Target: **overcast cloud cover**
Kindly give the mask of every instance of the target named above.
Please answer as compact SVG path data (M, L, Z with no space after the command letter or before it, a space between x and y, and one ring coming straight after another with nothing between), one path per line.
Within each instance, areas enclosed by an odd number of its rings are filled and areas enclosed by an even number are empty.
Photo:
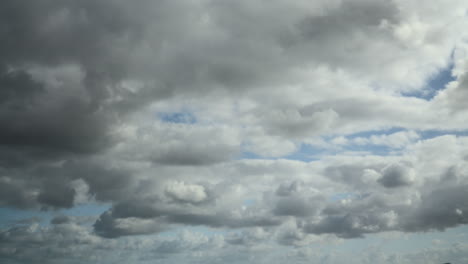
M466 0L295 0L132 0L1 0L0 13L0 262L7 264L38 263L412 263L468 263L468 36L468 4Z

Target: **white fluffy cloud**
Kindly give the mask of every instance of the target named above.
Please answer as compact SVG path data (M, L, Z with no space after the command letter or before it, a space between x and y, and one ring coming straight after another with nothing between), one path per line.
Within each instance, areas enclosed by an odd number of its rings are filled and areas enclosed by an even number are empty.
M183 182L170 182L166 187L165 191L167 195L174 199L179 200L185 202L191 202L196 203L204 201L208 196L203 186L194 184L186 184Z

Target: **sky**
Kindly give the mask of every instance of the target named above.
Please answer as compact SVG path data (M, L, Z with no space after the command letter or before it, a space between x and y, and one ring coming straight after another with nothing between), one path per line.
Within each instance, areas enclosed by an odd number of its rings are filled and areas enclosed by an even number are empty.
M267 0L79 0L1 0L0 5L0 262L6 264L61 264L248 263L387 264L468 263L468 30L468 4L466 0Z

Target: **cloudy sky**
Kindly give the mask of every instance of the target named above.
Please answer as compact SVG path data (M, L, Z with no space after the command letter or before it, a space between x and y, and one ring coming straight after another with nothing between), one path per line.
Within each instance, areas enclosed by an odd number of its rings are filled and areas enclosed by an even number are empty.
M468 263L468 66L468 4L466 0L176 0L0 0L0 262L7 264L40 263L82 264L209 263L276 263L385 264Z

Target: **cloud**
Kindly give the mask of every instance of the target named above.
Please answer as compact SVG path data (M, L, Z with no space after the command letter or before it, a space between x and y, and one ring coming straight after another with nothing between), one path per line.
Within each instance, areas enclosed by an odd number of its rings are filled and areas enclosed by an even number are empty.
M63 215L59 216L57 216L53 218L50 222L55 225L61 224L65 224L71 222L71 221L70 217Z
M237 130L224 125L213 125L199 126L188 124L157 123L152 126L144 128L139 125L127 128L125 135L126 140L118 149L118 153L122 158L132 160L145 160L150 161L156 164L177 166L181 165L190 166L200 166L223 162L232 159L239 151L240 139Z
M428 230L432 229L443 230L446 228L468 223L468 218L466 215L466 211L468 208L465 198L467 194L465 190L467 186L463 184L459 186L452 186L444 188L438 188L426 193L421 197L422 201L420 206L411 214L408 216L407 223L405 223L405 229L409 231L413 230Z
M278 262L292 257L299 262L314 258L332 262L347 259L332 252L320 254L303 246L317 242L325 243L392 232L412 233L440 230L467 225L468 150L466 105L467 87L466 2L461 0L439 1L424 5L416 1L391 0L274 1L244 0L145 1L103 0L64 1L44 0L28 2L5 0L0 3L0 196L0 206L34 212L38 210L56 213L48 223L18 224L2 228L0 235L0 259L13 263L37 261L48 263L79 262L118 263L119 257L130 263L145 263L155 260L178 262L188 259L198 262ZM78 221L74 207L90 203L106 203L110 208L91 217L93 225ZM442 71L450 71L454 79L440 87L429 87L438 91L431 99L418 97L430 84L431 79ZM374 258L393 261L383 255ZM184 229L190 230L180 235L173 235Z
M23 157L34 153L33 158L42 157L50 157L54 159L70 153L94 153L108 146L112 142L109 130L116 121L115 114L103 101L110 98L114 81L119 80L124 72L123 53L118 54L117 49L131 47L132 37L138 27L128 16L128 10L116 2L108 1L98 4L88 1L77 4L70 2L39 1L32 4L18 3L14 1L5 1L2 5L2 26L0 53L2 58L0 62L2 90L6 93L0 105L0 122L4 128L0 135L1 146L11 147L13 152L21 148Z
M65 223L57 225L50 229L46 229L41 227L37 223L29 225L14 227L4 231L0 235L0 242L2 249L0 252L0 259L9 262L51 261L51 259L63 259L67 254L69 258L68 263L81 258L92 258L96 256L96 252L91 254L89 249L99 244L101 239L91 234L83 227L74 223ZM44 250L48 250L50 254L44 254Z
M416 132L412 131L400 131L395 133L379 135L372 135L369 137L355 137L351 139L348 139L342 136L334 138L332 141L333 144L342 145L368 145L387 146L393 148L400 148L404 147L413 142L419 139L420 137Z
M133 217L123 218L113 218L111 212L104 212L94 224L94 229L99 236L110 238L116 238L114 237L133 235L149 234L165 230L164 224L159 223L157 220L149 219L141 219Z
M198 203L203 201L208 198L207 194L204 187L200 185L190 184L186 184L183 182L174 182L167 185L166 187L165 194L173 199L178 201L185 202Z
M384 186L388 188L400 187L403 186L410 185L414 179L414 171L412 171L403 165L395 164L396 165L391 165L387 167L382 170L382 177L377 181L380 183Z

